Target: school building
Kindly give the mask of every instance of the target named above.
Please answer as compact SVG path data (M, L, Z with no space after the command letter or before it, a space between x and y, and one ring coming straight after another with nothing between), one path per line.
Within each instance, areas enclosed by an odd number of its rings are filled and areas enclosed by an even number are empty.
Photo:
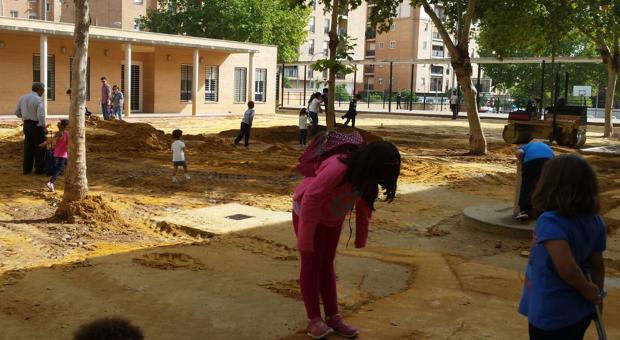
M257 114L274 113L276 105L277 50L275 46L117 29L91 26L89 39L86 106L94 113L100 113L101 85L100 77L106 76L110 85L118 84L125 96L125 112L206 114L211 113L244 112L248 100L255 101ZM13 114L19 97L29 91L33 81L40 81L48 85L44 98L48 114L67 114L70 98L64 93L71 85L71 61L73 50L73 24L4 17L0 17L0 108L0 114Z

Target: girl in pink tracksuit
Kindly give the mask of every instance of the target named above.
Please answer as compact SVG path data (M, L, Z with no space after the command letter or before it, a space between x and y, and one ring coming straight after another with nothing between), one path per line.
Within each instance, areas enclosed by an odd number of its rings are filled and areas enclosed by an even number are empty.
M373 142L350 154L337 154L324 159L315 170L316 177L307 177L297 186L293 199L293 222L297 239L297 246L301 255L300 287L309 321L308 336L319 339L333 332L345 337L355 337L359 333L356 329L344 323L338 311L334 261L342 227L346 215L355 207L356 232L355 247L360 248L365 246L368 233L368 226L380 186L384 191L386 201L391 202L395 195L400 168L400 154L393 144L386 142ZM321 318L320 303L321 298L324 306L325 320Z

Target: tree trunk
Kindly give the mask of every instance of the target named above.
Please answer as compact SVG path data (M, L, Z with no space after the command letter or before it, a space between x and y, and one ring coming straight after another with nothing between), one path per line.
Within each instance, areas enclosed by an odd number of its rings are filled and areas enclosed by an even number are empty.
M87 71L87 64L88 42L90 19L88 0L75 0L75 18L74 41L74 49L72 63L72 91L69 114L70 121L68 130L69 134L68 165L65 174L65 189L61 208L68 203L83 200L88 194L88 186L86 168L85 125L86 69Z
M453 58L452 65L457 76L457 80L463 91L464 95L464 100L467 107L467 114L470 131L469 139L470 147L469 155L483 155L487 153L487 143L482 129L477 107L476 98L477 90L476 90L472 81L472 68L467 51L460 51L461 56L465 55L467 57Z
M328 131L334 130L335 126L335 108L336 78L336 74L335 69L337 49L339 44L338 27L339 22L340 2L342 0L334 0L332 4L332 11L329 36L329 62L328 87L329 90L328 95L328 102L326 106L326 126Z
M609 58L606 63L606 67L608 76L608 80L606 93L605 104L605 114L604 133L603 137L610 137L613 132L613 121L612 119L613 115L612 113L614 101L614 97L617 79L618 69L618 60L614 60L614 58Z

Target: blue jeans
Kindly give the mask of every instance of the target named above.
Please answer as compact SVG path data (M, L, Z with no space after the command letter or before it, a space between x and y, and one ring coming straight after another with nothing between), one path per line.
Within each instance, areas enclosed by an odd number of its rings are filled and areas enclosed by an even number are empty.
M122 121L123 120L122 118L123 110L122 106L114 106L113 109L113 115L115 115L118 119Z
M55 157L55 163L54 167L53 174L50 180L50 181L53 185L66 166L67 162L67 158Z
M311 132L313 135L316 134L316 133L318 129L318 114L315 112L309 111L309 115L311 119L311 125L312 123Z
M102 103L101 105L103 118L106 120L109 119L110 114L109 110L109 106L106 104Z

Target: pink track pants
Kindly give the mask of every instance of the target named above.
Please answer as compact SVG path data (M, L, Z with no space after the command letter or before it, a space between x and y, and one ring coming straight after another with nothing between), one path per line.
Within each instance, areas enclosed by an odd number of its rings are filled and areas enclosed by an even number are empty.
M342 227L331 227L322 225L318 225L314 237L314 252L309 252L301 251L300 287L307 315L310 320L321 317L320 304L320 299L322 299L325 313L325 316L332 316L338 314L336 279L334 265L334 261ZM299 219L297 215L293 212L293 222L296 234L298 229Z

